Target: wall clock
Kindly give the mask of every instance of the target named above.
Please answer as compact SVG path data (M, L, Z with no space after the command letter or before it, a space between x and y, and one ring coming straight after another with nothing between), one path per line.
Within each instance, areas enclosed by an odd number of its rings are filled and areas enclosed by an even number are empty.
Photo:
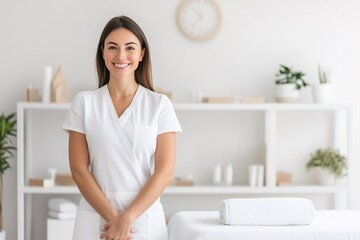
M183 34L187 37L193 40L198 41L204 41L209 40L215 36L221 28L222 20L222 15L220 7L215 0L182 0L178 8L177 15L177 22L180 29Z

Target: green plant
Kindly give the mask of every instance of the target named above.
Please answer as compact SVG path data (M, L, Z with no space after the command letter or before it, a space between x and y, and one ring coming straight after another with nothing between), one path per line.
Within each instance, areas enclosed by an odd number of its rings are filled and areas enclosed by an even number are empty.
M280 65L279 71L276 74L277 79L275 81L276 84L294 84L296 85L296 89L300 90L303 87L309 86L309 82L308 84L303 78L305 75L306 74L300 71L294 71L289 67L284 65Z
M311 154L311 157L306 166L307 170L309 170L313 168L317 168L317 167L328 170L330 172L335 175L335 178L339 178L345 176L346 176L347 161L346 157L340 154L338 150L330 149L332 148L329 148L325 149L318 149L315 153Z
M16 150L16 147L14 147L11 141L10 136L16 136L16 131L15 127L16 123L15 114L13 113L7 116L3 114L0 117L0 173L3 174L10 166L7 160L12 157L14 156L14 150Z
M14 152L17 148L13 145L10 138L16 136L16 129L15 127L16 123L15 114L13 113L8 115L2 114L0 117L0 231L2 231L2 207L3 175L4 173L10 166L8 159L13 157L14 156Z
M323 70L319 65L318 68L319 80L320 84L325 84L330 83L330 72L328 71Z

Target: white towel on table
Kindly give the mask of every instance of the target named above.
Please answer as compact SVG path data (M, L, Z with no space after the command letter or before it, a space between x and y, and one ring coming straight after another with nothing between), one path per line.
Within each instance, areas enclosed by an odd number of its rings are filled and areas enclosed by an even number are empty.
M65 220L75 219L76 217L76 212L69 212L65 213L63 212L49 211L48 213L50 217L58 219Z
M77 205L71 201L65 198L53 198L49 200L48 201L48 207L50 211L54 211L66 213L69 212L76 212L77 208Z
M226 199L221 201L220 208L220 220L221 224L230 225L308 225L313 221L315 212L313 204L309 199L301 198L239 198L237 199Z

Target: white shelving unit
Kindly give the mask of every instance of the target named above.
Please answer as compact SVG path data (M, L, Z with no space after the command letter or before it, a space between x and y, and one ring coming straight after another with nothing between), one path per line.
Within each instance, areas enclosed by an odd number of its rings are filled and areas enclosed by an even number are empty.
M297 112L302 111L333 112L334 134L333 147L345 150L348 161L348 167L351 168L352 161L351 150L351 107L346 105L299 104L278 104L274 103L256 104L212 104L190 103L174 103L175 110L179 113L186 111L223 111L262 112L264 115L264 142L266 147L265 152L265 172L266 178L264 187L232 186L223 187L206 185L197 185L190 187L168 187L163 194L177 195L228 194L319 194L329 194L334 195L334 208L341 209L351 207L350 196L351 177L348 175L345 186L322 186L312 185L276 186L276 151L274 150L276 146L278 114L282 112L291 111ZM50 104L20 102L17 106L18 129L17 144L18 147L17 152L18 159L17 163L18 185L17 193L18 197L18 240L24 240L31 230L26 224L31 219L31 196L35 194L51 195L52 194L79 194L77 187L69 187L57 186L48 188L27 186L26 184L30 175L28 167L32 164L31 154L32 150L29 135L33 134L31 130L32 111L44 111L53 110L66 112L69 108L71 104L60 104L48 103ZM341 140L345 136L346 140L346 146Z

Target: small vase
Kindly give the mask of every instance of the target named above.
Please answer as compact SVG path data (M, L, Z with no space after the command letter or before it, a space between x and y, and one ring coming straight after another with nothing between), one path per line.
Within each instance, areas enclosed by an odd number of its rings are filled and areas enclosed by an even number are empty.
M327 170L325 169L318 168L314 169L316 172L317 180L318 184L323 185L329 186L332 185L336 185L336 180L335 175L331 173Z
M331 103L331 101L333 97L332 93L333 91L332 85L327 83L328 84L323 84L315 85L312 87L313 93L313 99L315 103Z
M296 89L296 85L294 84L277 84L275 87L275 99L277 102L284 103L289 103L297 101L298 98L300 93L298 89Z

